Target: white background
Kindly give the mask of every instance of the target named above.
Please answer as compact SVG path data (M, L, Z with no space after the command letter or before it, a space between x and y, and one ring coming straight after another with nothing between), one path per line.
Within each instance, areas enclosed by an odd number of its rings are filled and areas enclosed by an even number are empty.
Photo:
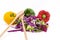
M18 13L18 12L27 8L32 8L35 12L37 15L40 10L44 10L49 11L51 16L49 21L48 24L49 22L49 27L47 32L33 33L27 33L28 39L29 40L60 40L60 1L58 0L0 0L0 35L4 29L8 26L4 21L3 19L4 13L8 11L12 11L16 13ZM6 32L0 39L1 40L25 40L24 35L24 33L22 32L18 32L10 33Z

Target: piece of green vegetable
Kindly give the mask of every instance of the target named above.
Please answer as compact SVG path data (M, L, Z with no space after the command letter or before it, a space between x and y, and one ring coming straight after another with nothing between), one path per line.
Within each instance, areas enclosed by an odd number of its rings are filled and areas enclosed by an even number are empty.
M26 8L24 12L25 16L31 16L31 15L35 16L35 13L32 9L28 8L27 9Z

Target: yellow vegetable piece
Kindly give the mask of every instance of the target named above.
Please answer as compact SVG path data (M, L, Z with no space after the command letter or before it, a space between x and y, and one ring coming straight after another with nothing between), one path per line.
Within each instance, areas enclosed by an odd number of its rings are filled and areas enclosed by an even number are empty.
M8 24L10 24L16 16L16 13L12 12L13 11L9 11L5 13L4 16L4 21Z

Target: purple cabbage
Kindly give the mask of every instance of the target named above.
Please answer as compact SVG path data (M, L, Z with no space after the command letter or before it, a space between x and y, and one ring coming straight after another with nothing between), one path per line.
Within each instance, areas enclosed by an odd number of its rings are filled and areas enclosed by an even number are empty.
M18 29L20 30L11 30L7 32L15 32L19 31L23 32L23 29Z
M28 24L29 25L33 27L36 27L36 24L30 23L32 22L27 22Z
M15 28L17 29L22 27L22 23L18 23L20 24L17 24Z
M47 32L47 29L46 25L41 25L41 30L45 32Z
M36 17L35 16L31 16L29 17L24 17L24 19L28 25L35 27L36 27L36 24L35 24L30 21L35 20L36 20Z

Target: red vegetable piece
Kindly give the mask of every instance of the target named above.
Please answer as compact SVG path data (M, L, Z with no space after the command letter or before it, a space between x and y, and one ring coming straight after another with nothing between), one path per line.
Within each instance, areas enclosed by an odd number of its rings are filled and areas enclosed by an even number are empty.
M46 25L41 25L41 30L45 32L47 32L47 29Z
M50 17L50 16L49 12L45 11L46 10L41 10L38 15L37 17L40 19L46 21L44 22L48 22Z

